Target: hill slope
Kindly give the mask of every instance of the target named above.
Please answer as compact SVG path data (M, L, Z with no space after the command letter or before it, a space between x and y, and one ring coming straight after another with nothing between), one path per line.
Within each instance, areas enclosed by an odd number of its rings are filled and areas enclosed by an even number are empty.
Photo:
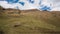
M60 12L59 11L55 12L57 11L51 12L44 11L32 10L28 10L26 11L22 11L20 15L21 16L16 17L12 17L6 16L0 17L0 33L7 34L56 34L54 33L59 34L60 34L59 31L60 33ZM8 11L9 11L9 10L8 9Z

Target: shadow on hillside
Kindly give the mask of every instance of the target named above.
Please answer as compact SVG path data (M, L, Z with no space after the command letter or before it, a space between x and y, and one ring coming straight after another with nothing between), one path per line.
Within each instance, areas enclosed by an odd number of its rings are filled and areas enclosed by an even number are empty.
M0 31L0 34L4 34L4 32L2 31Z

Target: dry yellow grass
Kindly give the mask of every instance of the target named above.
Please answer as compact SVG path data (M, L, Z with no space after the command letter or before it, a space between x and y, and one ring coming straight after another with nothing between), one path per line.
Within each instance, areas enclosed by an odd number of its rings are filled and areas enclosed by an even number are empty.
M44 11L32 10L28 10L26 11L22 11L20 15L21 16L15 17L17 16L14 17L10 16L12 17L6 16L0 17L0 30L4 32L4 34L56 34L54 33L59 34L60 34L59 31L60 33L60 12L50 12Z

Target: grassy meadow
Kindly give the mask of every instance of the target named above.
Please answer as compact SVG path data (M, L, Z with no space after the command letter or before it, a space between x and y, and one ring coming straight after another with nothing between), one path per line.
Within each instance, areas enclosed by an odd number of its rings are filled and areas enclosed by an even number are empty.
M60 13L59 15L60 12L50 12L42 11L44 12L40 11L28 11L30 12L24 11L26 12L21 12L20 16L1 16L0 19L0 33L3 34L60 34Z

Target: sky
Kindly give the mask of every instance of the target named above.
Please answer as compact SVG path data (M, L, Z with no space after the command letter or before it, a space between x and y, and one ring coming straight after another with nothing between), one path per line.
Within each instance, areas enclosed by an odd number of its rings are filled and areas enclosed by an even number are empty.
M4 8L8 9L9 8L22 10L26 10L35 9L41 10L54 11L60 11L60 0L0 0L0 6L2 6Z

